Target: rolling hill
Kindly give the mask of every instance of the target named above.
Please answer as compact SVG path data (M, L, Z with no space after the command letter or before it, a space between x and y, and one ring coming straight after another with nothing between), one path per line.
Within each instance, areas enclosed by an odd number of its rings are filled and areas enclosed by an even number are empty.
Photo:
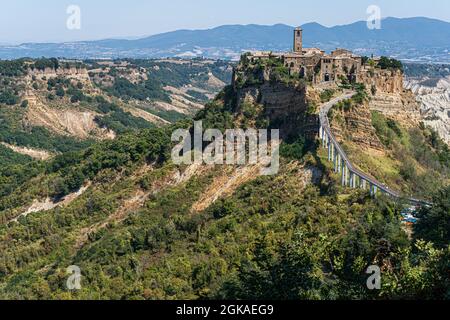
M135 58L180 57L194 57L203 56L213 58L237 59L243 51L252 50L287 50L291 47L292 37L292 26L281 24L269 26L249 24L251 25L226 25L204 30L181 30L149 36L145 38L132 40L116 39L109 39L96 41L65 43L29 43L16 46L0 46L0 58L7 59L25 57L57 56L71 58L116 58L131 57ZM421 61L450 62L449 48L450 30L450 23L433 19L421 17L413 18L387 18L382 21L382 28L378 30L368 30L365 20L346 25L326 27L316 23L303 24L305 45L330 50L340 47L345 47L351 49L360 54L390 55L405 60Z

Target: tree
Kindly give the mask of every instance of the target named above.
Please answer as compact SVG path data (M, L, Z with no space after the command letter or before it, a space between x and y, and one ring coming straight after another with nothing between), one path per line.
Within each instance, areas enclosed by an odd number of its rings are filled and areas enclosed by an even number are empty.
M73 103L76 103L84 100L85 97L82 92L77 90L77 92L76 90L72 96L70 101Z
M27 100L23 100L21 104L22 109L23 108L27 108L29 104L29 101Z
M433 205L430 207L426 206L421 209L419 213L419 220L415 227L415 231L416 237L432 242L439 247L445 247L449 245L450 237L450 186L449 186L439 191L433 198Z
M12 90L8 89L6 89L6 90L2 92L0 90L0 103L4 103L8 105L14 105L18 103L19 102L19 98Z
M397 69L403 71L403 65L401 61L391 58L386 57L382 56L384 57L381 57L379 62L378 63L378 67L380 67L382 69Z
M65 90L61 87L59 87L56 91L56 95L59 97L64 97L65 93Z

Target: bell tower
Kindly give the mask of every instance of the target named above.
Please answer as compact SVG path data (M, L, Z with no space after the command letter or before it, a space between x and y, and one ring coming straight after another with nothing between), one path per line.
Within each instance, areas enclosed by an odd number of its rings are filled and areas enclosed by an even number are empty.
M301 27L297 27L294 31L294 52L298 53L302 53L302 33L303 31Z

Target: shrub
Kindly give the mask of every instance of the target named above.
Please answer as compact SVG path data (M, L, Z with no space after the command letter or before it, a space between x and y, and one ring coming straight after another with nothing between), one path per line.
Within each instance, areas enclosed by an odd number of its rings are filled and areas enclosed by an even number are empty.
M56 91L56 95L59 97L64 97L65 95L65 90L61 87L59 87Z
M378 67L382 69L394 69L403 71L403 65L401 61L391 58L385 57L383 56L378 63Z

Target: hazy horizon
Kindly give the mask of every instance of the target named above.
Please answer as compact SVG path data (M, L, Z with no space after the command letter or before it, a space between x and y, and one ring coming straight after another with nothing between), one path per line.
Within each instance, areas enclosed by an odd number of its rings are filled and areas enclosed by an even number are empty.
M249 25L272 26L277 25L285 25L294 27L298 25L292 25L281 22L270 24L257 24L253 23L239 24L226 24L214 26L203 28L182 28L178 29L170 30L164 32L152 34L146 34L138 36L132 36L134 35L126 36L121 36L113 37L115 36L100 38L86 39L63 41L37 41L11 42L1 42L0 40L0 45L17 45L27 43L51 43L74 42L84 42L104 40L132 40L139 39L156 35L161 34L173 32L183 30L189 30L193 31L200 30L208 30L213 29L224 26L235 25L240 25L244 26ZM391 18L398 19L422 18L439 20L450 23L450 21L447 21L434 18L420 16L410 17L395 17L383 17L383 20ZM363 20L358 20L344 24L338 24L330 26L326 26L320 23L319 24L323 26L331 28L333 27L346 25L359 22ZM302 25L313 23L319 23L315 21L311 21L301 24Z
M403 18L424 17L450 22L450 2L446 0L431 0L427 2L399 0L394 2L386 0L348 0L331 3L325 0L307 1L284 0L280 3L269 0L249 0L244 2L236 0L223 1L199 0L190 3L179 0L163 3L151 1L137 0L127 2L99 0L94 2L85 0L72 1L62 0L43 0L38 3L30 0L19 0L3 4L0 14L0 29L10 31L0 35L0 44L85 41L103 39L138 38L183 29L209 29L223 25L240 24L253 24L266 25L283 24L295 26L315 22L328 27L348 24L367 19L367 6L376 5L380 7L382 18L391 17ZM81 10L81 28L77 30L70 30L65 26L69 15L66 9L71 5L77 5Z

